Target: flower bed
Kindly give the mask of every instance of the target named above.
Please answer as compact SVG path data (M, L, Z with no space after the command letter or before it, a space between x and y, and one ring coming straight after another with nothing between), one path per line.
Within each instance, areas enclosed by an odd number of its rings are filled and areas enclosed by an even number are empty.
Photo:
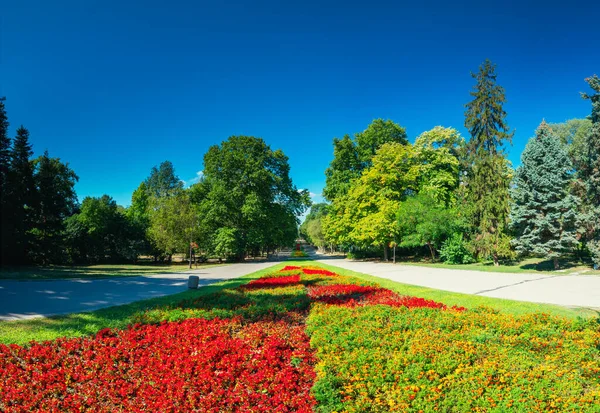
M197 294L172 306L151 309L137 315L133 322L143 323L122 331L103 329L94 337L63 339L24 347L0 345L0 412L132 411L283 412L310 412L318 405L318 411L381 412L458 411L595 412L600 403L600 325L594 321L574 321L539 314L517 317L483 309L465 310L422 298L404 296L376 285L358 285L364 281L315 267L289 266L237 288L225 288L209 294Z
M267 277L254 280L250 282L243 287L246 289L258 289L272 287L279 287L289 285L298 284L300 281L300 275L289 275L291 276L273 277Z
M349 307L353 307L359 305L386 305L394 307L423 308L447 309L448 307L441 303L417 297L406 296L402 296L388 289L371 286L363 286L350 284L346 285L337 284L335 285L329 285L309 287L308 294L311 300L334 305L344 305ZM450 307L458 311L464 311L464 307Z
M227 320L190 319L182 322L140 326L124 331L103 330L96 337L81 339L62 339L25 348L17 346L0 346L0 411L11 412L42 411L49 412L82 411L108 412L121 411L141 412L184 411L278 411L282 412L311 411L314 403L310 390L314 377L312 367L314 360L302 325L292 325L282 322L260 322L244 325L239 319Z
M381 412L597 412L600 404L600 328L594 320L579 322L537 314L519 317L482 310L458 311L442 311L425 308L398 308L387 306L336 306L318 303L312 307L307 323L307 331L311 337L311 344L316 350L318 380L312 390L322 411Z

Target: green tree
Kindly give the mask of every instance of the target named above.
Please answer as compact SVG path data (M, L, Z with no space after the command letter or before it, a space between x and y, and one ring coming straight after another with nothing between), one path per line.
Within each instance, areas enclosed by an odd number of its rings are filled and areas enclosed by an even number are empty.
M297 235L297 217L311 204L307 190L299 191L293 183L289 174L290 170L287 156L280 150L273 151L262 139L248 136L233 136L219 145L212 146L204 156L204 178L201 184L206 187L202 191L204 197L199 207L201 216L213 234L220 228L230 228L236 231L242 249L238 250L237 259L242 259L245 252L250 251L254 253L271 248L275 245L290 245ZM273 223L285 226L279 231L274 231ZM278 239L282 234L286 234L286 239Z
M178 193L179 190L183 188L183 182L176 176L173 164L169 161L164 161L158 167L154 166L149 177L144 182L150 196L157 198L169 196Z
M229 258L234 259L241 253L244 251L244 246L240 238L240 232L235 228L223 227L216 230L214 237L214 252L220 259L224 258L227 259Z
M388 256L388 246L393 240L396 227L396 214L400 204L408 194L417 192L418 188L419 166L414 148L410 145L405 145L398 143L387 143L380 147L372 161L372 166L364 171L359 179L354 182L347 195L335 201L332 205L330 214L323 219L323 224L326 238L330 240L337 245L354 245L362 248L375 247L383 249L385 261Z
M327 200L332 201L341 196L346 195L353 181L359 177L364 169L370 167L377 150L385 143L398 143L404 145L408 144L406 133L404 128L390 120L374 119L364 131L355 134L353 140L349 135L345 135L342 139L334 138L333 142L334 148L334 158L325 172L326 178L326 185L323 191L324 196Z
M353 180L357 179L360 175L363 166L359 160L357 149L355 144L349 135L345 135L342 139L334 138L333 142L334 150L334 158L325 172L326 178L326 184L322 194L327 200L332 201L341 196L345 195L348 191Z
M22 126L17 129L17 134L13 142L8 179L8 193L11 203L9 229L12 234L10 242L11 248L11 261L18 263L26 263L31 247L31 231L33 227L35 216L37 193L34 180L33 164L30 158L34 154L29 139L29 131Z
M415 196L409 197L406 201L402 202L397 214L397 222L398 228L396 232L400 241L399 246L404 247L421 247L426 245L430 252L433 262L436 258L435 252L440 248L443 241L448 238L451 234L461 231L463 224L456 209L447 207L434 198L429 194L422 192Z
M127 218L124 212L109 195L104 195L100 197L86 197L83 201L79 212L66 219L66 230L72 262L112 262L135 261L139 252L134 238L135 232L131 227L131 223Z
M587 158L586 143L586 139L592 126L592 123L590 119L570 119L563 123L550 123L549 126L555 133L562 143L566 145L569 154L574 167L577 173L581 170L585 163Z
M152 197L149 212L150 224L148 233L156 247L170 257L173 254L177 252L184 252L188 253L190 250L190 245L198 234L198 219L196 207L192 203L189 196L189 191L180 190L168 196L162 197ZM190 257L190 269L191 267L191 255Z
M478 257L492 257L495 265L499 265L499 259L511 256L510 239L507 233L507 223L509 208L509 189L511 178L510 166L504 155L503 144L511 142L513 133L509 131L506 121L506 113L503 108L505 101L504 89L496 83L495 66L487 59L480 67L479 72L471 75L477 80L471 95L474 99L466 105L465 124L471 135L467 148L467 175L465 181L464 209L469 212L472 229L471 243Z
M496 83L497 77L494 64L488 59L480 66L478 73L472 73L472 77L477 81L470 94L474 99L466 105L465 120L465 126L469 131L471 138L469 142L469 150L472 155L483 153L487 155L495 155L501 152L505 142L511 143L514 132L509 132L509 128L505 120L506 116L503 106L506 101L504 88Z
M371 164L371 160L375 155L378 149L383 145L387 143L398 143L404 145L408 144L407 136L405 129L391 120L375 119L371 123L365 130L355 135L356 146L359 159L362 164L362 168L368 168Z
M584 184L585 190L584 201L585 217L588 241L587 246L596 265L600 265L600 78L596 75L585 79L594 93L583 93L582 97L592 102L592 111L589 118L592 124L585 138L585 151L586 155L585 160L582 164L579 175Z
M519 253L530 253L553 260L555 269L559 268L559 259L578 245L578 198L569 193L569 186L572 179L572 165L567 152L557 136L553 132L543 121L536 131L536 136L528 142L521 158L521 166L517 169L512 194L514 201L510 216L511 224L517 235L513 242Z
M309 213L300 227L300 233L308 243L323 249L327 244L323 230L322 219L328 212L328 204L324 203L318 203L312 205Z
M8 179L10 164L11 141L8 135L8 131L9 123L4 102L6 98L2 97L0 99L0 264L6 263L10 256L10 241L11 237L10 224L10 199L8 195Z
M34 227L32 231L34 247L32 249L32 254L35 261L45 264L64 261L65 241L64 237L65 219L74 214L77 204L77 199L74 186L78 179L77 175L70 169L69 165L61 162L59 158L51 158L46 150L43 155L34 160L34 179L36 184L38 196Z
M460 160L460 152L465 144L464 140L456 129L438 126L423 133L416 140L414 146L420 167L419 180L419 191L428 193L435 200L447 206L455 203L455 192L459 184Z

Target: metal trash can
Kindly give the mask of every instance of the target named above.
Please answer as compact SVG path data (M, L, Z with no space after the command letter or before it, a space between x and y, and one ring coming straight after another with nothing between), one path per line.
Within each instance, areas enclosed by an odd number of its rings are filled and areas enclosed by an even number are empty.
M189 276L188 283L188 288L191 289L198 289L199 283L199 277L197 276L192 276Z

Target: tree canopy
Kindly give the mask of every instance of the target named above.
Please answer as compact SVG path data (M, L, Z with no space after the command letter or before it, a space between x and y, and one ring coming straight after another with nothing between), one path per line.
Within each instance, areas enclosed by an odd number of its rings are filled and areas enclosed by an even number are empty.
M578 243L578 205L580 200L569 192L569 185L572 179L572 165L567 152L553 130L543 121L536 132L536 136L529 141L521 157L521 166L517 169L514 182L515 187L512 191L513 203L510 216L511 224L517 235L513 242L519 253L530 253L553 260L555 269L559 269L558 259L575 248Z

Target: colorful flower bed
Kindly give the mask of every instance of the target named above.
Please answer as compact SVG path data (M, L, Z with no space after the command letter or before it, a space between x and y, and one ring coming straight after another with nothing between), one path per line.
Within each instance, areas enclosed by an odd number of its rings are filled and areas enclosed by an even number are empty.
M110 412L120 411L143 412L188 411L232 411L249 412L278 411L282 412L311 411L314 404L310 391L314 377L312 366L314 362L307 337L301 325L292 326L284 322L259 322L245 325L238 319L221 320L189 319L181 322L139 326L123 331L101 331L96 337L81 339L62 339L25 348L17 346L0 346L0 411L11 412L39 411L50 412L79 411Z
M316 350L318 380L312 390L321 411L374 412L600 412L600 327L596 321L578 322L537 314L519 317L482 310L458 311L443 311L427 308L398 308L387 306L338 306L314 304L307 322L307 331L311 337L311 344Z
M423 308L447 309L448 307L441 303L417 297L406 296L402 296L388 289L371 286L364 286L349 284L338 284L334 285L317 286L308 288L308 296L314 301L335 305L341 305L352 307L359 305L386 305L394 307ZM464 307L450 307L458 311L465 311Z
M55 340L26 347L0 345L0 412L140 411L273 412L345 411L350 412L515 412L598 412L600 404L600 325L594 320L573 321L539 314L517 317L482 309L465 309L415 297L408 297L365 281L312 266L288 266L238 288L229 288L181 301L173 307L160 307L140 313L133 321L141 323L122 331L103 329L94 337Z

